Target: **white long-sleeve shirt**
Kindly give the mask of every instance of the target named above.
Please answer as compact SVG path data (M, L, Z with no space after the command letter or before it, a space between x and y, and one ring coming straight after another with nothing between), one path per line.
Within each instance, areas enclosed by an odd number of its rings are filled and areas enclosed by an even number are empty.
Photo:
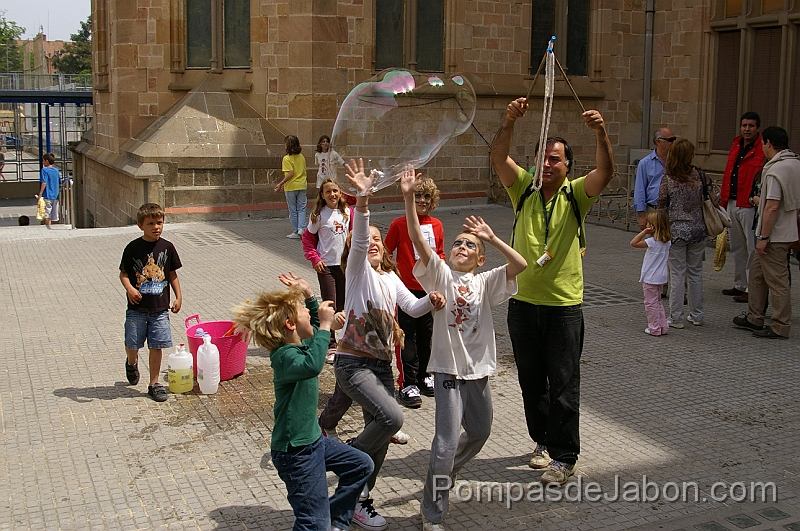
M394 272L379 272L372 268L367 259L367 253L370 241L369 214L355 211L353 231L345 275L346 279L345 300L344 308L347 320L341 342L349 348L372 355L379 359L389 361L394 359L394 313L397 305L411 317L419 317L432 310L433 305L428 297L418 298L408 290Z

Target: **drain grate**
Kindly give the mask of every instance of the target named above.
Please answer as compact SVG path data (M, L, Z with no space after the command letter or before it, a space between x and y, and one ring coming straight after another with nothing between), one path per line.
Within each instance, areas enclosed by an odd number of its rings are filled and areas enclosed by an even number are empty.
M592 284L584 284L584 296L583 307L588 308L601 307L624 304L641 304L641 300L631 297L627 295Z
M247 243L248 240L228 231L205 231L201 232L183 233L179 236L190 244L198 247L209 246L217 246Z

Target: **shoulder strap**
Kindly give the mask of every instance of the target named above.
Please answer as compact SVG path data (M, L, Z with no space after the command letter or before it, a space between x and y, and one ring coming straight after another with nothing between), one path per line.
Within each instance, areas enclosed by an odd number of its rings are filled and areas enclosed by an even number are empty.
M510 240L510 245L513 249L514 245L515 230L519 215L526 200L534 191L533 186L533 182L524 192L521 196L516 207L515 212L514 222L512 226L512 232Z
M583 222L577 201L574 195L571 182L568 189L566 186L562 188L566 195L569 201L578 225L578 235L582 258L585 254L585 250L586 246L585 239ZM515 230L519 215L525 201L534 192L532 184L525 191L520 198L516 208L514 222L512 226L512 233L509 246L514 247Z
M709 199L708 185L707 184L706 175L703 170L695 167L694 169L698 172L701 180L703 191L703 197L704 201Z

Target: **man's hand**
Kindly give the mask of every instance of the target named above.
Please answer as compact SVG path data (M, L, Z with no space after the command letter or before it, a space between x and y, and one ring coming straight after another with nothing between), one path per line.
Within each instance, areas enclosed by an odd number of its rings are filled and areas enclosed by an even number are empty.
M309 283L305 280L300 277L297 277L292 271L279 275L278 279L282 283L287 286L291 287L295 286L300 288L303 292L306 299L310 298L313 294Z
M432 291L428 295L434 307L434 311L440 310L444 308L446 304L446 297L438 291Z
M474 235L481 240L489 242L495 235L491 228L481 217L470 216L465 219L465 223L462 225L466 232L468 232Z
M400 184L402 193L405 198L414 194L417 178L421 176L416 174L414 169L411 168L401 173Z
M126 289L127 297L130 303L135 305L139 303L142 299L142 295L136 288L130 287L132 288Z
M640 231L644 229L647 225L646 212L639 212L638 211L637 216L638 225L640 229Z
M319 306L317 313L320 322L319 329L325 329L330 330L334 317L335 312L332 301L323 301Z
M171 311L174 313L178 313L180 311L182 304L182 297L176 297L171 307Z
M374 178L371 174L367 176L364 172L363 158L359 158L357 163L355 159L351 159L350 164L345 163L346 175L349 181L355 186L358 191L362 193L369 189L373 186Z
M506 113L505 117L507 121L514 122L519 118L524 117L526 113L528 108L528 104L525 98L518 98L518 99L511 101L508 105L506 109Z
M314 270L318 273L324 273L326 270L326 266L322 260L317 261L313 266Z
M756 244L756 245L755 249L758 254L762 256L766 256L767 255L766 250L769 240L761 240L759 239Z
M588 110L582 114L584 120L587 126L588 127L596 132L601 132L605 131L604 119L600 113L596 110Z

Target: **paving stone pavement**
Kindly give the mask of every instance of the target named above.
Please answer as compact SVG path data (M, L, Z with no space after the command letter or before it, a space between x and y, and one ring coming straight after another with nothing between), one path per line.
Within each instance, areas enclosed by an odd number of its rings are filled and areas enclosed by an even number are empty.
M800 529L800 403L796 386L800 363L800 328L797 316L789 341L758 340L729 324L745 308L719 293L731 283L732 267L714 273L709 249L704 270L706 319L703 326L674 330L660 338L644 335L646 323L638 279L643 253L627 245L634 234L591 224L587 229L586 282L586 340L582 363L582 447L577 476L566 489L543 493L536 488L539 474L526 467L532 444L526 432L520 395L502 308L494 313L500 363L493 387L495 414L492 436L483 451L463 471L447 522L448 529L634 529L639 530ZM224 530L290 529L292 518L284 488L271 463L268 446L272 424L271 372L266 351L251 347L244 376L222 383L217 395L173 395L162 405L147 399L145 382L133 387L124 380L122 339L125 297L118 279L118 265L124 244L141 234L136 227L78 230L10 226L0 228L0 418L3 426L0 456L0 529ZM184 318L197 312L204 320L227 319L230 308L260 290L278 287L277 274L290 269L316 281L297 241L285 239L288 220L171 224L168 219L164 236L175 244L185 265L179 272L184 298L182 311L170 321L176 343L184 336ZM419 504L433 430L434 400L425 398L421 410L407 410L404 430L412 436L410 444L392 446L373 495L391 530L420 529ZM513 212L504 206L445 206L436 211L451 240L466 214L483 215L499 235L509 235ZM354 407L340 425L345 437L359 433L361 413ZM752 482L774 483L767 502L749 501ZM326 366L321 379L321 406L333 390L332 369ZM399 212L379 212L372 219L384 228ZM29 206L0 209L11 220ZM487 268L499 263L499 254L490 249ZM684 489L689 501L670 501ZM800 309L797 286L793 288L793 304Z

